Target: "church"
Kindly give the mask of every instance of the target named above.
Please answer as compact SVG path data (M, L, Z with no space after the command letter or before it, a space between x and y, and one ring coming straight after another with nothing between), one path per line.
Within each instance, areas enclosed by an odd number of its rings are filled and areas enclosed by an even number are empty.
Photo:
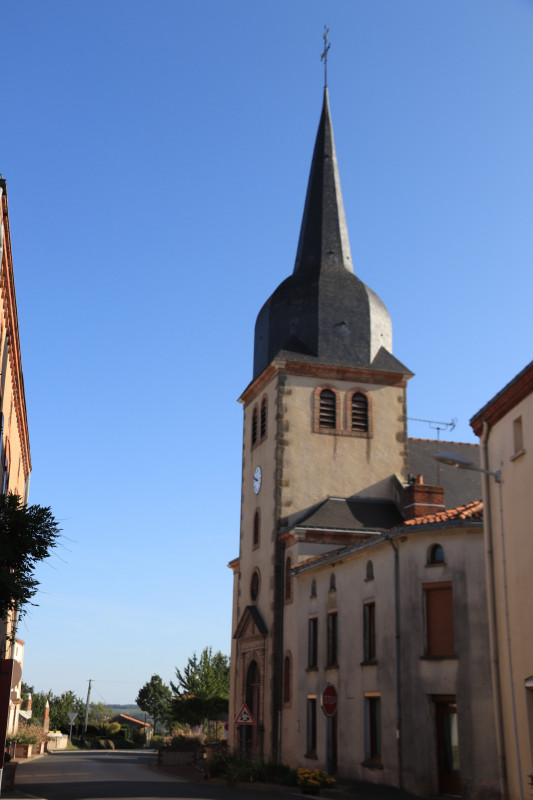
M478 476L444 469L439 476L432 455L445 448L442 443L407 438L406 390L412 373L392 352L392 322L384 302L354 274L327 93L325 88L293 274L281 283L259 311L255 329L253 378L240 397L244 413L239 557L229 563L234 573L229 744L242 752L297 767L319 768L343 778L396 786L418 794L449 794L487 798L499 796L498 762L493 729L481 494ZM478 461L477 446L454 443L454 450Z

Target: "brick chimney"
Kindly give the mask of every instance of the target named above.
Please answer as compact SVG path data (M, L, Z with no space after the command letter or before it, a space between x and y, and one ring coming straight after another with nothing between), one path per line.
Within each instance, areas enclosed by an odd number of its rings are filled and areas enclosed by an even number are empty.
M405 519L411 519L417 517L435 513L445 510L444 497L444 490L443 486L424 485L422 475L418 475L414 483L410 483L405 489L404 494L404 515Z
M26 709L27 711L31 711L32 709L32 697L31 693L29 693L27 698L26 705Z

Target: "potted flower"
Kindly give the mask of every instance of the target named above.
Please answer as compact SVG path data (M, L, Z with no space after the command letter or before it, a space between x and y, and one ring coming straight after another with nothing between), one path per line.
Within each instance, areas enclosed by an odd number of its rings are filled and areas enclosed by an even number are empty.
M315 795L319 795L321 788L327 786L333 786L336 780L323 770L302 768L297 770L297 784L301 786L303 794Z

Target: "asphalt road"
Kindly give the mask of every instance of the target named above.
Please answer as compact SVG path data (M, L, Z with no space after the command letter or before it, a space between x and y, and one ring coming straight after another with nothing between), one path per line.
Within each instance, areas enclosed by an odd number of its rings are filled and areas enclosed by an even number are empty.
M114 800L119 797L140 800L157 800L164 798L179 800L264 800L289 800L293 794L282 794L268 790L231 788L190 781L157 771L155 753L134 751L71 751L45 756L27 763L19 764L16 775L16 796L32 796L49 800ZM295 796L302 796L295 790ZM10 798L6 792L3 797Z

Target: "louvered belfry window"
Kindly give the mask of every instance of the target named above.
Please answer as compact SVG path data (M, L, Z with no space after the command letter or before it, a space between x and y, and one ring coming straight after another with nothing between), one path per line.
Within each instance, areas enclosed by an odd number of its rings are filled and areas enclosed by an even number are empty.
M334 429L336 428L336 398L334 392L328 389L324 389L320 394L319 415L319 424L321 428Z
M266 437L267 429L267 402L266 398L264 398L261 405L260 422L260 437L262 441Z
M368 402L367 398L363 393L355 392L352 397L351 414L351 423L352 431L357 431L368 432Z
M257 408L254 408L253 412L252 423L252 446L256 444L257 440L258 430L258 415Z

